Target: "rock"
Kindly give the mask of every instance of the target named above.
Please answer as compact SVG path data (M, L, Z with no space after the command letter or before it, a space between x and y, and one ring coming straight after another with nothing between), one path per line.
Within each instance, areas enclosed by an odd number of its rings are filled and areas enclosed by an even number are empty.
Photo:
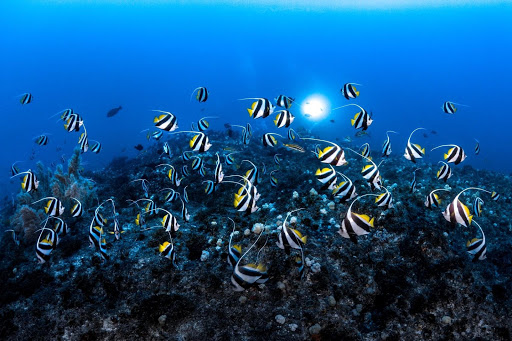
M334 307L336 304L337 303L335 298L332 295L327 298L328 304L332 307Z
M245 231L244 229L244 234L245 236L249 236L251 232L250 229L246 229Z
M335 203L332 201L327 204L329 205L327 205L330 210L335 210Z
M313 273L317 273L317 272L321 271L321 265L318 263L314 263L311 267L311 269Z
M294 199L298 199L299 197L299 195L297 191L294 191L292 195L293 200Z
M275 318L276 322L280 324L284 324L286 319L284 316L280 315L276 315Z
M313 196L317 196L318 194L318 193L313 187L309 192L310 195Z
M203 262L208 260L209 259L210 253L208 252L209 251L203 250L201 255L200 260Z
M318 323L314 325L309 328L309 331L310 335L315 335L319 334L321 330L321 327Z
M242 305L243 304L247 301L247 297L244 296L240 296L239 301Z
M298 327L298 325L296 324L290 324L289 327L291 331L296 331Z
M158 319L159 324L162 326L164 326L167 318L167 315L161 315Z
M256 223L253 225L252 232L256 234L260 234L264 229L264 224L260 223Z
M294 216L290 218L290 224L296 224L297 222L297 217Z
M451 317L447 316L443 316L442 320L440 321L445 325L449 325L453 322L452 321Z

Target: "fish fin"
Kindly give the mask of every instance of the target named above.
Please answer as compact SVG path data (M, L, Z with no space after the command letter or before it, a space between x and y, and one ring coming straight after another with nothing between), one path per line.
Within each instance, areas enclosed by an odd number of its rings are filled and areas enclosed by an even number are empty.
M251 109L247 109L248 112L251 118L253 115L253 110Z

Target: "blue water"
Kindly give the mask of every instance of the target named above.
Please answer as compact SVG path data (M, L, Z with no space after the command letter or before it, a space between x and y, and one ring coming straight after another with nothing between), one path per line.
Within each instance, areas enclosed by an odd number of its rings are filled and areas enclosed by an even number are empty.
M2 120L0 142L3 147L0 169L5 169L0 185L9 192L18 191L19 182L8 180L11 163L20 159L19 169L28 170L40 159L47 165L71 154L80 135L64 131L61 122L49 117L66 108L72 108L83 115L90 139L102 141L103 149L99 155L85 153L84 160L91 169L104 167L114 156L136 156L135 144L150 145L141 130L152 127L153 109L169 110L176 115L181 129L190 129L190 122L207 115L221 117L210 121L212 129L222 129L224 123L241 124L252 122L262 130L277 132L271 118L253 121L245 110L251 102L236 100L245 97L275 97L282 93L298 100L291 110L297 118L292 127L306 127L324 139L341 138L356 133L349 120L357 110L350 108L330 112L322 121L311 121L298 109L309 95L320 94L328 98L330 108L346 104L338 89L346 82L360 83L361 96L354 102L373 112L374 123L369 129L371 139L354 139L356 143L370 142L373 151L379 151L387 129L401 133L392 137L393 153L402 154L409 133L417 126L436 131L437 135L418 133L413 140L427 148L426 162L437 162L442 152L427 153L431 147L441 144L460 144L470 157L463 163L508 174L512 169L510 154L510 80L512 76L512 6L503 2L475 5L366 8L333 8L328 5L309 7L298 2L294 6L253 2L249 5L224 4L216 6L196 2L192 5L147 1L125 6L121 2L77 1L11 1L0 4L0 113ZM210 90L210 100L201 104L190 100L191 91L204 85ZM468 105L451 116L442 112L441 105L448 100ZM33 138L42 133L49 133L50 143L43 147L35 145ZM34 95L33 103L22 106L17 96L27 91ZM106 118L107 111L120 105L124 107L115 117ZM474 157L474 137L480 140L482 153Z

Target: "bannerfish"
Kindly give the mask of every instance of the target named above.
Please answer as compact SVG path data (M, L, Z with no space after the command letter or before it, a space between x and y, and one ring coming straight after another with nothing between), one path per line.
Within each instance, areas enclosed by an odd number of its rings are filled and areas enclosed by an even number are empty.
M120 107L114 108L112 109L107 112L107 117L112 117L116 115L122 108L122 106L118 106Z

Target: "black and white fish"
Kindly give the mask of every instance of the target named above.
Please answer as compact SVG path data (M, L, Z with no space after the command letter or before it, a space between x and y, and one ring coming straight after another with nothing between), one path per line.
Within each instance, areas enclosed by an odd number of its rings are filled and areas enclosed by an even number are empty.
M205 188L205 194L209 195L213 193L215 191L216 187L216 183L214 181L210 180L205 180L207 181L203 181L203 183L206 182L207 184Z
M416 171L420 170L420 168L418 168L413 171L413 179L410 184L410 192L413 193L415 192L417 183L416 180Z
M243 160L242 163L245 162L251 163L250 164L254 167L249 170L246 173L245 177L252 185L257 186L259 182L259 170L257 166L255 164L248 160Z
M439 207L442 201L441 200L436 192L439 191L449 191L449 190L441 188L440 189L436 189L430 192L427 196L424 203L425 206L430 209Z
M241 262L247 254L256 244L263 233L260 233L256 240L240 258L239 258L234 267L232 276L231 277L231 282L235 291L243 291L248 288L256 284L260 284L264 283L268 280L268 276L267 269L263 264L249 264L241 266Z
M279 165L281 160L278 156L282 154L275 154L273 158L274 159L274 163L277 165Z
M81 202L77 199L72 197L70 198L76 202L76 204L71 208L71 212L70 212L72 217L81 217L83 213L83 208Z
M7 229L9 230L5 230L4 233L7 232L11 232L12 234L13 242L14 242L17 247L18 245L19 247L20 243L19 233L12 229Z
M57 233L53 230L45 227L43 227L39 236L36 247L36 255L40 264L42 264L49 260L50 253L56 248L58 241L58 237ZM45 238L41 239L46 230L48 233Z
M354 99L359 96L360 92L358 91L354 85L359 85L361 84L353 83L347 83L341 88L341 92L344 97L348 100L350 99Z
M350 106L354 106L358 107L361 111L355 114L355 115L351 121L351 125L356 129L362 129L362 132L363 131L367 130L370 125L371 125L373 121L371 117L365 109L360 106L356 104L346 104L348 105L341 106L334 109L332 110L336 110L345 107Z
M218 117L204 117L199 120L197 125L200 132L207 130L209 127L209 122L205 119L216 118Z
M94 153L98 154L101 151L102 147L101 143L98 141L92 140L90 141L94 142L93 146L91 147L91 151Z
M482 207L484 203L484 202L480 197L476 197L473 206L473 214L477 217L481 217L482 215Z
M194 90L191 96L193 96L195 92L196 96L196 100L199 102L206 102L209 96L209 94L208 90L204 87L199 87L195 89Z
M41 146L47 145L49 141L48 135L42 134L35 139L35 143Z
M83 124L83 119L79 114L75 113L69 115L66 119L66 123L64 123L64 128L69 132L77 132Z
M283 223L278 239L277 246L281 249L285 250L286 255L290 253L290 249L297 249L301 251L302 266L299 270L301 277L304 275L304 246L307 241L307 237L302 235L298 230L289 228L286 223L289 216L293 213L303 209L298 209L288 213Z
M62 219L58 217L55 217L51 216L48 218L52 218L56 220L57 220L55 224L53 229L58 235L62 235L65 236L69 231L70 230L68 224Z
M494 191L491 194L491 199L494 201L498 201L500 197L500 194Z
M44 197L32 203L33 204L37 203L44 200L49 199L47 202L46 206L44 208L46 214L50 216L57 217L63 214L65 209L60 199L53 197Z
M325 148L319 151L317 157L322 163L326 163L335 166L341 166L346 164L345 155L343 148L332 142L328 141L311 138L301 138L305 140L310 140L328 143L332 145Z
M274 133L265 133L262 138L263 146L267 147L268 146L272 147L276 146L278 142L277 139L272 135L276 135L282 137L280 134Z
M21 185L22 189L26 191L28 193L34 190L37 190L39 183L35 174L30 170L29 170L25 172L19 172L10 178L14 177L19 176L24 174L25 175L21 183Z
M30 93L25 93L21 95L20 102L23 105L31 103L33 99L33 95Z
M342 222L340 230L337 232L344 238L350 238L351 242L357 243L357 236L369 234L370 228L374 227L374 218L370 218L369 216L364 214L360 214L352 212L352 208L353 204L362 198L368 196L377 196L372 194L365 194L355 199L350 205L345 217Z
M274 107L268 99L264 98L245 98L240 100L256 100L251 106L251 108L246 109L249 113L250 117L254 118L255 119L261 118L265 118L272 114L274 109Z
M478 155L480 152L480 144L478 140L476 139L475 138L476 144L474 150L475 151L475 155Z
M177 268L176 259L176 252L172 241L172 237L170 235L171 242L166 241L162 244L159 245L159 251L161 255L170 260L173 267Z
M440 169L438 171L436 175L438 180L444 180L445 182L453 175L452 172L451 167L446 163L442 161L437 162L440 163L442 163L442 165Z
M387 138L383 144L382 149L382 156L385 157L389 156L390 155L392 151L391 149L391 145L390 140L389 133L397 133L394 131L387 131L386 134Z
M294 120L295 118L291 113L290 111L286 110L282 110L277 112L277 115L274 121L274 124L279 128L285 127L289 127Z
M337 172L339 175L343 177L345 181L340 182L333 190L332 193L333 194L335 198L339 199L342 203L347 201L357 196L356 189L351 180L346 176L343 173Z
M458 223L467 228L471 224L473 215L471 215L468 207L459 200L460 195L464 192L468 190L480 190L492 194L488 191L480 188L470 187L459 192L452 202L448 205L443 213L445 219L453 224Z
M172 184L175 186L179 187L182 179L178 178L178 174L176 170L173 165L167 164L160 164L156 166L158 167L161 166L169 166L170 168L168 172L168 177Z
M298 134L291 128L290 127L287 134L287 138L290 140L295 140L297 138Z
M164 131L172 132L178 128L177 120L176 116L171 113L166 111L157 110L152 110L152 111L164 113L163 114L155 117L153 121L156 127Z
M236 224L231 218L227 218L230 219L233 223L233 229L230 235L230 237L228 247L229 247L227 260L229 265L234 268L235 266L238 262L241 257L242 251L242 249L240 245L236 244L232 245L232 239L236 228Z
M187 222L190 220L190 214L188 213L188 209L187 209L183 200L181 200L182 204L181 214L184 221Z
M315 173L315 177L316 176L318 181L319 181L324 185L320 188L323 190L334 190L336 186L337 179L336 172L333 167L329 164L329 168L324 168L322 169L318 168Z
M276 99L275 97L276 104L277 106L282 107L286 109L289 109L292 105L292 103L296 100L292 98L284 95L279 95Z
M188 186L188 185L184 187L183 190L183 194L181 198L182 198L185 203L189 203L188 193L186 189Z
M375 202L377 206L382 207L386 209L392 208L393 206L393 199L391 194L386 187L382 186L383 189L384 187L385 192L380 194L376 197Z
M217 158L215 170L215 182L216 184L221 183L224 177L224 174L222 168L222 163L220 162L220 158L217 152L216 154Z
M233 165L235 161L234 157L231 155L234 153L230 153L230 154L225 155L225 161L226 165Z
M476 224L479 229L482 235L482 239L475 238L467 242L466 246L467 248L467 252L472 255L473 255L473 260L471 261L475 262L478 260L482 260L486 259L486 251L487 253L486 244L486 240L485 235L482 229L479 224L475 221L474 223Z
M457 107L454 105L463 106L467 106L467 105L456 103L450 101L446 101L445 103L444 101L442 108L445 113L449 114L453 114L457 111Z
M273 177L273 173L277 171L278 170L274 170L270 172L270 182L272 187L277 187L278 185L278 180L274 175Z
M405 150L404 157L408 160L414 162L412 163L416 163L416 159L418 159L422 158L425 154L425 149L423 148L418 144L412 144L411 142L411 138L414 133L418 130L424 130L424 128L416 128L416 129L412 131L408 139L407 145Z
M442 145L432 148L431 151L432 151L439 148L446 147L451 147L444 156L444 160L445 159L447 163L453 163L457 165L466 159L467 156L464 151L460 146L451 144L449 145Z

